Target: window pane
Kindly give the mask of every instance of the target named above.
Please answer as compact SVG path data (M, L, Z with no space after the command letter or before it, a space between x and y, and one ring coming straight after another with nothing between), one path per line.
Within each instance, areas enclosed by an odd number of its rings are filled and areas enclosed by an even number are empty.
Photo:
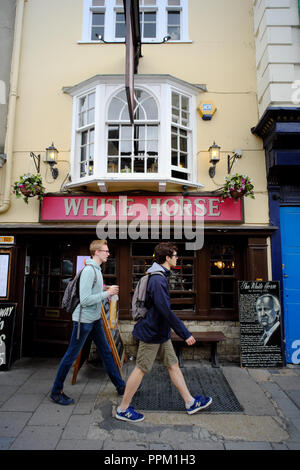
M119 120L121 109L123 108L124 104L118 99L114 98L110 104L108 114L108 119L111 120Z
M120 141L120 154L123 155L131 155L132 151L132 141L130 140L124 140Z
M94 109L90 109L92 110L88 111L87 118L87 123L90 124L94 122Z
M92 20L92 25L95 26L103 26L104 24L104 13L93 13Z
M145 171L145 159L143 158L134 158L134 172L137 173L144 173Z
M81 137L81 145L83 146L87 144L88 132L86 131L84 132L82 132Z
M143 106L145 110L147 120L154 120L158 119L158 113L157 106L154 99L152 98L151 98L144 102L143 101Z
M92 93L88 95L88 104L89 108L94 108L95 106L95 93Z
M104 6L105 4L105 0L93 0L92 5L95 6Z
M118 171L118 158L108 158L107 172L110 173L117 173Z
M103 39L104 35L104 27L92 27L91 41L92 40L99 40L99 36L102 36Z
M125 21L125 17L124 13L116 13L116 29L115 36L119 38L124 38L125 36L126 30Z
M168 6L180 6L180 0L168 0Z
M158 171L158 159L156 158L147 158L147 172L150 173L157 173Z
M148 126L147 129L147 138L150 139L158 139L158 127L156 126Z
M182 110L188 111L189 109L189 98L188 98L185 96L181 96L181 102Z
M168 33L171 37L171 40L180 40L180 27L178 26L168 26Z
M150 155L157 155L158 153L158 142L156 141L148 141L147 149L148 149L147 153Z
M119 142L117 141L108 141L108 155L118 155L119 153Z
M121 126L121 139L124 140L131 140L132 138L132 127L130 126Z
M180 155L180 167L187 169L187 155L182 153Z
M131 171L131 158L121 158L121 173L130 173Z
M174 106L178 108L179 108L179 96L178 94L173 92L172 95L172 106Z
M118 140L119 138L119 127L117 126L109 126L108 131L108 139L113 139Z
M169 26L176 26L180 25L180 12L173 12L169 11L168 14L168 22Z
M172 156L171 161L172 159L172 164L173 166L177 166L178 164L178 156L176 151L172 151L172 155L171 153Z

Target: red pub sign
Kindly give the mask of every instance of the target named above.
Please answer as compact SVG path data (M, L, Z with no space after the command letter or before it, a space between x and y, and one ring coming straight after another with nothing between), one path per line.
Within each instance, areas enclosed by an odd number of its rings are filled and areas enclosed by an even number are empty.
M77 196L64 195L60 196L45 196L41 205L40 222L79 222L108 220L123 221L137 220L144 221L178 221L184 219L191 222L201 219L205 222L226 222L239 223L243 222L243 208L241 199L236 200L229 198L223 201L221 197L207 196L185 196L168 194L163 196L157 195L138 196L134 195Z

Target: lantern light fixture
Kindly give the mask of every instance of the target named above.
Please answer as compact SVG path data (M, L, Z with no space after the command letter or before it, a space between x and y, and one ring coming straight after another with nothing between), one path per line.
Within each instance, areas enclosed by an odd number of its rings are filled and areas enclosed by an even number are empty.
M212 178L214 178L216 170L216 164L219 162L220 158L220 149L221 147L216 144L214 140L214 142L213 144L209 149L210 163L212 163L212 165L209 169L209 176Z

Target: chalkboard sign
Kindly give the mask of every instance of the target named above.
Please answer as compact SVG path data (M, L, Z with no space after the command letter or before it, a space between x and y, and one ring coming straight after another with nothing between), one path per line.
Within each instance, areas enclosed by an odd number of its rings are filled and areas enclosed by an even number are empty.
M10 369L11 365L12 353L13 341L14 329L15 325L16 311L17 303L8 303L0 302L0 370L6 370Z
M280 292L280 283L277 281L239 281L239 306L240 330L241 367L283 367L282 350L281 315Z

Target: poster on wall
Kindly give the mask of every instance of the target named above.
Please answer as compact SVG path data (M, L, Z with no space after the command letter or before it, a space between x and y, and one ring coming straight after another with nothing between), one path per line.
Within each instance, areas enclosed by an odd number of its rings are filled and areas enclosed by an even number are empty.
M0 370L10 370L11 365L13 342L14 329L15 325L16 311L17 303L10 303L0 302Z
M239 281L239 305L240 333L241 367L283 367L282 342L281 317L280 290L280 283L277 281Z
M8 298L9 277L10 263L10 253L6 252L3 250L4 251L0 251L0 298L3 300Z

